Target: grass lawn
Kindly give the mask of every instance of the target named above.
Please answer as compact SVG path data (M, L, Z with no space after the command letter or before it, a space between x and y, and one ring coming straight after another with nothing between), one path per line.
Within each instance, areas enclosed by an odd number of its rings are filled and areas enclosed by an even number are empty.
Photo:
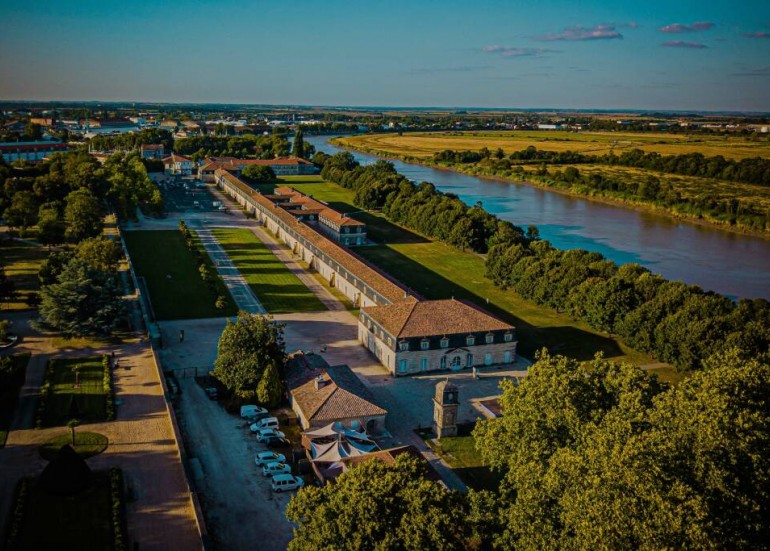
M83 551L113 549L110 482L109 474L105 472L94 472L94 487L74 497L62 497L50 495L41 489L36 480L32 481L26 503L24 520L18 540L18 549L77 549Z
M206 318L235 315L237 309L229 294L226 295L227 305L223 311L215 308L215 298L200 277L196 260L187 248L182 234L177 230L165 230L161 231L128 231L123 234L137 275L145 278L156 318L160 320ZM212 271L214 270L208 255L204 253L204 260Z
M69 419L74 418L84 422L104 421L107 417L106 406L106 390L103 385L103 377L104 373L101 356L94 356L81 358L51 359L46 370L46 379L43 383L49 385L48 396L41 400L43 407L40 416L43 426L58 426L66 424ZM73 367L77 365L81 366L79 372L79 387L75 388L76 379Z
M107 447L109 442L107 437L101 434L93 432L80 431L76 428L75 437L75 444L73 448L78 454L85 459L102 453ZM53 460L61 447L68 445L72 445L71 433L68 429L67 432L52 438L40 446L38 450L41 456L48 461Z
M268 312L273 314L299 312L307 312L328 310L325 306L257 237L250 229L223 229L219 228L211 231Z
M503 477L503 473L492 470L481 462L480 454L475 450L473 437L469 434L455 437L446 437L439 440L430 440L426 442L443 458L463 481L470 487L476 490L496 490Z
M0 266L4 266L6 275L14 282L17 295L11 302L0 304L0 310L18 310L29 309L25 301L28 294L39 289L38 273L43 260L48 256L49 252L45 247L22 241L1 240L0 245Z
M0 388L0 448L5 445L10 427L12 422L18 398L19 391L24 382L25 378L26 367L31 356L30 352L9 356L14 364L17 371L17 375L10 385Z
M497 288L485 276L484 258L472 252L464 252L439 242L432 241L411 231L388 222L383 216L371 213L356 213L354 217L368 224L367 235L381 245L356 247L357 253L429 299L439 299L452 297L468 299L516 326L519 342L519 352L528 358L545 345L553 352L568 355L581 360L591 359L597 351L603 351L606 358L628 361L635 364L653 363L652 358L628 347L619 340L596 332L583 322L574 321L570 317L522 298L512 291L504 291ZM316 198L329 202L332 207L343 212L352 212L360 210L353 205L353 192L329 182L291 185L303 193L313 193Z

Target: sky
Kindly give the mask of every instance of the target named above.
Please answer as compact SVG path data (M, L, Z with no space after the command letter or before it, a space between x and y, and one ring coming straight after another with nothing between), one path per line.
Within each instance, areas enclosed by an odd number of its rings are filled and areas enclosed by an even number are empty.
M770 0L691 1L585 0L496 1L414 0L361 1L335 0L152 0L0 0L0 99L242 103L294 105L539 108L752 111L770 112Z

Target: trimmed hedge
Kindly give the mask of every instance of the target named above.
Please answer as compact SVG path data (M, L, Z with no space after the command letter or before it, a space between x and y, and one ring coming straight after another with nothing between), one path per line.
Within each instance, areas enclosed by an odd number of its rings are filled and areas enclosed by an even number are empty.
M44 376L44 381L40 388L36 416L35 427L39 429L43 428L44 422L44 418L47 406L47 402L51 391L50 382L53 378L53 372L55 368L55 362L49 360L47 363Z
M122 471L118 468L110 468L111 513L113 536L114 540L113 549L116 551L125 551L127 548L127 532L125 518L124 485Z
M10 551L19 548L19 540L22 530L26 514L30 488L32 478L28 477L24 477L17 482L13 503L8 515L7 527L3 549Z
M115 420L116 416L115 399L114 387L112 377L111 360L109 355L103 354L102 363L104 371L103 385L105 394L105 400L106 420L109 421Z

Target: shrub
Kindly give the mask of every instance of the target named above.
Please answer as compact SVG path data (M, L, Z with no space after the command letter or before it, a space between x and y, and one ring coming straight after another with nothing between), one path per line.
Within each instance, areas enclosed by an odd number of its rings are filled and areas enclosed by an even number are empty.
M24 522L26 513L29 489L32 479L28 477L24 477L18 482L15 492L15 498L13 502L13 506L9 514L8 525L4 549L11 550L18 549L19 539Z
M105 393L105 403L106 419L110 421L114 420L116 416L114 390L112 378L112 373L110 355L104 354L102 359L103 373L103 386Z
M127 543L125 519L125 511L122 470L115 468L110 468L110 475L111 511L112 528L114 541L113 546L114 551L124 551L127 547Z
M44 377L44 381L40 388L36 416L36 420L35 424L36 428L41 429L43 426L43 422L48 400L50 393L50 381L52 380L56 362L56 360L50 359L47 364Z

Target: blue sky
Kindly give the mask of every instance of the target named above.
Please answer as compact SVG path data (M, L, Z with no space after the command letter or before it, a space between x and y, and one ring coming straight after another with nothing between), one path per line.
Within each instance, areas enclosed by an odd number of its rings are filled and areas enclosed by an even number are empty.
M138 1L3 0L0 21L0 99L114 100L339 105L602 108L607 109L679 109L770 111L770 0L697 1L679 0L638 2L631 0L510 1L396 0L369 2L340 0L308 1L216 0Z

